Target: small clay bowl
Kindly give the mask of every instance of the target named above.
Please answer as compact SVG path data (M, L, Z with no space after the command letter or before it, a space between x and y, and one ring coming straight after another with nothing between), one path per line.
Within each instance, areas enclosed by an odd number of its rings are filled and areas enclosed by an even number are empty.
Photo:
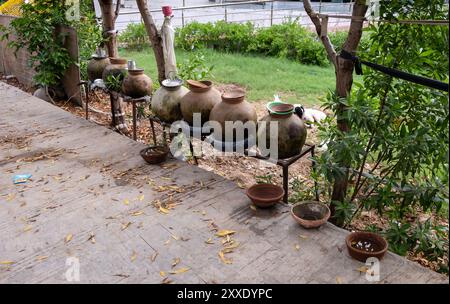
M331 213L329 208L325 204L315 201L304 201L293 205L291 209L291 214L296 221L303 227L308 229L311 228L317 228L326 223L329 218Z
M273 113L283 114L287 114L292 113L294 109L294 105L285 103L279 103L275 102L268 105L268 107L269 111Z
M229 103L238 103L244 100L245 96L245 92L243 90L239 89L235 89L224 93L222 95L222 100Z
M246 194L250 198L254 205L260 208L268 208L273 206L277 203L282 199L284 195L284 191L282 187L271 184L263 183L261 184L256 184L247 189Z
M359 261L364 262L369 258L372 257L378 258L380 261L384 256L388 249L388 243L384 238L377 234L369 232L351 232L346 238L346 243L349 254L351 257Z
M139 152L141 156L147 163L152 164L157 164L161 163L165 161L169 152L169 148L166 146L152 146L145 148Z

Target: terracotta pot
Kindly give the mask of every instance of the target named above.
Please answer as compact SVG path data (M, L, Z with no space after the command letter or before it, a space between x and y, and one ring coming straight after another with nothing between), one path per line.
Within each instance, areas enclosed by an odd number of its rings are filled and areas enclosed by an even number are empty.
M182 97L180 101L180 105L183 118L188 124L192 126L193 122L193 114L197 113L201 114L201 123L202 125L209 120L210 113L213 107L221 101L221 95L219 91L213 87L211 81L200 81L188 80L189 92Z
M127 72L127 60L122 58L109 57L110 64L105 67L102 74L102 78L104 82L106 82L109 75L111 75L115 77L120 76L122 76L122 79L126 76Z
M122 93L127 96L134 98L138 98L146 96L150 96L152 92L152 81L150 77L144 74L144 69L136 69L134 70L129 70L122 83Z
M110 63L110 59L107 57L100 56L96 55L93 55L87 66L87 71L89 80L92 82L97 79L102 79L103 72L105 69Z
M305 228L315 228L319 227L327 222L331 214L330 209L324 204L319 202L313 201L304 201L296 204L291 207L291 214L298 223Z
M161 163L165 161L169 152L169 148L166 146L152 146L143 149L140 152L141 157L148 163L151 164L157 164Z
M153 112L157 117L163 121L170 123L179 120L183 118L181 111L180 102L181 98L189 92L189 91L186 87L182 86L182 80L173 80L167 79L162 82L161 87L154 93L152 97L151 108Z
M372 257L378 258L380 260L383 258L387 251L388 247L388 243L384 238L377 234L369 232L354 232L349 234L346 238L346 245L350 256L359 261L364 262L369 258Z
M252 200L253 204L261 208L268 208L275 205L277 203L282 199L284 195L284 191L282 187L275 185L262 183L264 184L256 184L247 189L246 193L248 197Z
M257 115L256 110L253 105L246 101L244 91L240 90L234 90L221 95L222 101L214 106L210 113L209 120L218 122L222 126L221 135L217 138L223 141L236 141L236 137L233 133L239 134L244 134L244 138L246 138L250 135L254 137L257 135L255 134L248 134L247 130L241 130L237 129L234 131L233 129L225 130L225 121L235 122L239 122L245 123L249 121L254 122L255 126L254 132L256 133ZM238 138L238 140L242 140L243 138Z
M271 112L260 121L258 132L258 140L264 139L267 142L258 144L268 148L270 144L271 133L270 122L274 121L278 122L278 158L281 159L288 158L299 154L306 140L307 134L307 128L301 119L296 115L294 115L294 106L284 106L279 108L286 112Z

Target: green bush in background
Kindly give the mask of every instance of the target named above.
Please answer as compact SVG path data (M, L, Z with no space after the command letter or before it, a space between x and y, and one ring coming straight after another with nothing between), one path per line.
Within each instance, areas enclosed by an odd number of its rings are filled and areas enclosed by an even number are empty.
M229 23L222 21L205 23L193 22L188 24L184 27L176 30L176 47L186 50L208 48L225 52L234 52L244 54L257 54L290 59L303 64L325 66L329 64L326 53L322 44L315 33L300 25L297 20L291 20L266 28L255 28L251 22L243 23ZM149 42L143 24L130 24L118 37L122 47L140 50ZM337 51L340 50L347 36L346 32L330 33L330 38ZM367 45L367 39L363 39L362 45Z

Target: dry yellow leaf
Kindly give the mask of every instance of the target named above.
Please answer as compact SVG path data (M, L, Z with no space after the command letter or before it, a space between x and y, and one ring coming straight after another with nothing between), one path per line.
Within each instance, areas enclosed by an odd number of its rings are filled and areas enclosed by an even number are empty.
M223 251L220 251L219 254L218 254L222 262L226 264L232 264L232 260L231 259L227 259L225 256Z
M337 278L336 276L336 283L338 284L342 284L342 278L338 276Z
M25 232L32 230L32 226L31 225L27 225L23 230Z
M300 246L297 244L296 243L295 248L296 250L300 250Z
M10 193L10 195L9 193L6 199L7 202L11 201L15 198L15 194L14 193Z
M156 259L156 257L157 257L159 253L157 252L153 254L150 258L153 263Z
M173 268L180 263L181 259L179 258L174 258L172 262L172 268Z
M160 282L163 284L171 284L173 281L167 277L166 277Z
M129 222L124 224L123 224L121 228L122 231L128 228L131 224L131 222Z
M214 241L213 243L212 238L210 238L204 242L207 244L214 244Z
M171 240L169 238L164 244L164 245L168 245L169 244Z
M41 261L46 259L49 257L47 256L40 256L36 258L37 261Z
M204 210L200 213L204 216L206 215L206 211Z
M65 243L67 243L71 241L73 237L73 235L72 234L68 234L65 238Z
M239 242L233 242L235 241L231 242L231 244L225 247L224 248L224 249L229 250L237 248L240 244Z
M191 269L187 267L184 267L177 270L171 271L170 270L170 274L178 274L186 272Z
M129 200L127 199L125 199L123 203L126 205L129 205Z
M169 210L161 206L159 206L159 212L164 214L168 214L169 212Z
M362 273L367 273L369 269L368 267L364 266L361 267L356 270Z
M166 276L166 272L162 271L159 272L159 273L161 277L165 277Z
M216 234L216 236L223 237L234 234L237 231L227 230L219 230Z
M179 238L177 236L172 234L171 237L175 240L179 240Z
M144 214L144 212L140 211L135 211L137 212L132 212L131 215L134 216L138 216Z
M302 235L300 235L298 236L302 239L308 239L308 236Z
M139 196L138 199L139 201L143 201L145 197L143 194Z
M250 204L250 209L254 210L252 211L257 211L256 207L254 207L256 206L252 204L251 206Z
M5 261L0 261L0 265L11 265L15 263L14 261L4 260Z
M137 254L134 250L130 258L130 259L133 263L135 261L137 257Z

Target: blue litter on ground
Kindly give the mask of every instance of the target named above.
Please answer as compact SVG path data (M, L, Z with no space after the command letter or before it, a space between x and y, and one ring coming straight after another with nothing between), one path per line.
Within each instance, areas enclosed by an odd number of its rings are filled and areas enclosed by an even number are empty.
M30 179L32 175L30 174L18 174L20 175L15 175L13 179L14 184L18 184L25 183Z

